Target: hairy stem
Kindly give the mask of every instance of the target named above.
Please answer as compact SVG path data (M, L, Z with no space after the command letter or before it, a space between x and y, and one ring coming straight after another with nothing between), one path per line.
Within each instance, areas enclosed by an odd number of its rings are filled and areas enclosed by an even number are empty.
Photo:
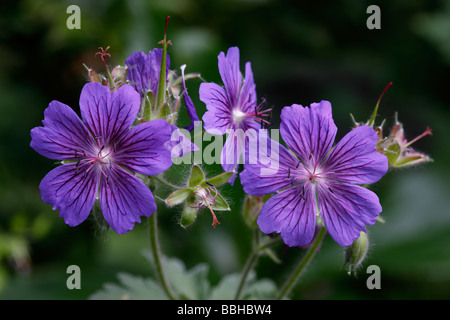
M163 263L159 240L158 236L157 215L156 210L149 218L149 235L154 264L158 279L165 293L170 300L176 300L177 298L173 291L165 273L162 263Z
M281 288L276 298L278 300L284 299L291 291L298 281L303 273L305 269L311 261L315 255L326 234L326 229L322 226L316 238L306 253L300 261L297 267Z
M159 176L152 176L151 178L157 181L167 187L174 189L182 189L183 187L178 186L174 185L163 178Z
M279 242L278 238L269 240L264 242L265 243L260 244L260 235L258 230L255 230L254 237L254 242L253 249L250 255L247 260L241 275L240 281L235 296L235 300L241 299L242 297L248 276L251 270L253 270L262 252L267 248Z

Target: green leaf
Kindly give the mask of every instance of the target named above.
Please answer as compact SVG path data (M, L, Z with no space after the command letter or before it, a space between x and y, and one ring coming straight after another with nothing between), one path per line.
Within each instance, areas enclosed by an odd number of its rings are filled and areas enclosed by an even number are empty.
M165 201L167 205L172 206L179 204L183 202L191 195L193 191L192 188L185 188L183 189L174 191L167 197Z
M121 284L116 284L108 283L104 284L102 289L96 292L88 298L92 300L156 300L167 299L163 291L155 281L151 279L146 279L126 273L119 273L117 276Z
M208 280L209 266L203 263L198 264L188 271L185 265L181 260L174 258L163 257L163 266L173 289L179 296L185 299L199 300L210 299L210 284ZM151 252L148 250L144 250L143 254L153 266L153 258Z
M189 180L189 187L195 186L200 184L205 178L205 176L203 172L199 166L195 164L192 166L191 173Z
M243 299L253 300L272 299L276 293L276 285L272 281L267 279L263 279L257 280L254 271L251 271L247 279L247 283L245 287L244 292L242 296ZM239 284L240 278L240 274L231 274L223 277L218 285L212 289L210 296L210 300L230 300L234 299Z
M224 198L218 193L217 194L215 198L215 204L211 206L212 209L218 211L229 211L231 210L228 204Z
M229 180L232 176L234 172L232 171L228 171L230 172L225 172L218 175L214 177L207 179L201 183L200 184L201 187L207 187L209 186L208 183L214 186L219 186L229 181Z

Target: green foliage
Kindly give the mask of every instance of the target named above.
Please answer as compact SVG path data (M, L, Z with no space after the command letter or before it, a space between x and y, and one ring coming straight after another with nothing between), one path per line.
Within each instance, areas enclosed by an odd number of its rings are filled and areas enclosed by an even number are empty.
M225 276L216 286L212 286L208 279L209 267L206 263L201 263L188 270L183 262L176 258L165 258L163 262L165 271L169 276L172 287L181 299L194 300L221 299L226 300L233 299L239 284L240 274L233 274ZM91 295L89 299L98 300L107 300L128 299L132 300L145 299L166 299L164 293L157 283L153 278L145 278L124 273L117 274L120 284L115 284L109 283L105 284L101 290ZM243 296L244 299L272 299L276 291L276 286L271 280L265 279L257 280L253 272L248 279L248 283ZM143 251L144 255L151 265L153 264L152 255L147 251Z

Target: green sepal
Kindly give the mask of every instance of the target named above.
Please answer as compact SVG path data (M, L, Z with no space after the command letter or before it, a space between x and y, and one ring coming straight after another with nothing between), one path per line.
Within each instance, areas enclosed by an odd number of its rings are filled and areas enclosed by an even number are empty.
M144 97L143 115L143 119L147 121L153 120L152 119L152 114L151 110L154 108L155 102L155 97L153 92L151 91L149 91Z
M231 210L228 204L224 198L218 193L216 194L214 201L215 199L215 204L210 206L212 207L211 208L216 211L229 211Z
M200 184L201 187L207 187L211 185L215 186L219 186L229 181L229 180L232 176L234 172L233 171L229 171L220 174L216 176L203 181Z
M394 142L385 148L383 154L387 156L389 165L394 165L397 161L398 157L399 157L401 152L401 148L398 142L396 141L394 141Z
M183 189L174 191L166 198L165 203L170 206L173 206L179 204L183 202L193 193L193 189L191 188L185 188Z
M196 197L192 196L194 197L188 197L185 202L184 206L180 223L182 227L186 228L193 224L195 221L197 217L198 212L198 208L196 206L193 202Z
M189 180L189 187L197 186L198 185L202 183L203 180L204 182L205 177L204 173L198 165L195 164L192 166L191 173Z
M171 110L169 104L166 102L164 102L159 111L157 117L157 119L167 119L171 114Z

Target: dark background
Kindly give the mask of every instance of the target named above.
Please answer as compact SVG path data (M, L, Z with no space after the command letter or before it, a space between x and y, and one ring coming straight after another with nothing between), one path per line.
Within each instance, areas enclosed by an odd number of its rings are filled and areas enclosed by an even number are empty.
M141 253L148 245L146 220L127 234L119 236L113 232L100 233L91 219L74 228L65 225L62 218L41 200L38 187L40 181L56 164L30 149L30 129L41 124L43 112L51 100L58 100L78 110L79 93L87 78L83 63L99 71L104 71L100 58L94 56L100 46L111 46L111 66L122 64L133 51L150 51L162 39L165 17L169 15L168 37L174 45L169 48L172 70L187 64L186 72L199 72L205 80L221 83L217 67L217 55L231 46L240 46L242 71L244 62L251 61L259 98L266 97L269 105L274 106L274 128L278 127L281 107L295 103L305 105L325 99L331 101L339 139L352 127L350 112L360 121L367 120L385 86L392 80L393 84L381 101L378 122L386 118L386 131L390 129L396 111L410 140L430 126L434 133L416 143L415 147L431 156L435 162L410 169L392 171L373 187L380 198L386 223L368 227L371 245L368 257L357 276L348 276L343 264L343 249L328 238L291 297L305 299L450 299L450 169L450 147L448 129L450 97L450 2L443 0L354 1L350 0L304 2L267 0L199 1L160 0L156 1L22 1L2 2L0 9L0 299L86 299L106 282L117 282L116 274L121 271L144 276L151 272ZM178 257L190 268L203 261L211 264L210 279L214 285L223 275L240 271L250 250L251 233L241 217L242 189L238 180L234 188L225 185L223 192L230 200L232 212L219 214L220 225L213 230L209 213L201 214L192 229L184 230L177 223L181 209L163 210L160 215L160 233L163 250L168 256ZM257 268L258 277L272 278L279 286L303 253L300 249L276 247L275 252L284 262L278 265L264 256ZM82 273L82 290L66 289L66 267L72 264L80 266ZM366 266L377 264L381 270L381 290L369 290L366 286ZM370 30L366 27L367 7L375 3L381 8L381 30ZM81 30L68 30L66 9L73 3L81 8ZM201 116L206 108L198 99L199 79L189 81L188 89ZM220 172L220 168L205 168L209 175Z

